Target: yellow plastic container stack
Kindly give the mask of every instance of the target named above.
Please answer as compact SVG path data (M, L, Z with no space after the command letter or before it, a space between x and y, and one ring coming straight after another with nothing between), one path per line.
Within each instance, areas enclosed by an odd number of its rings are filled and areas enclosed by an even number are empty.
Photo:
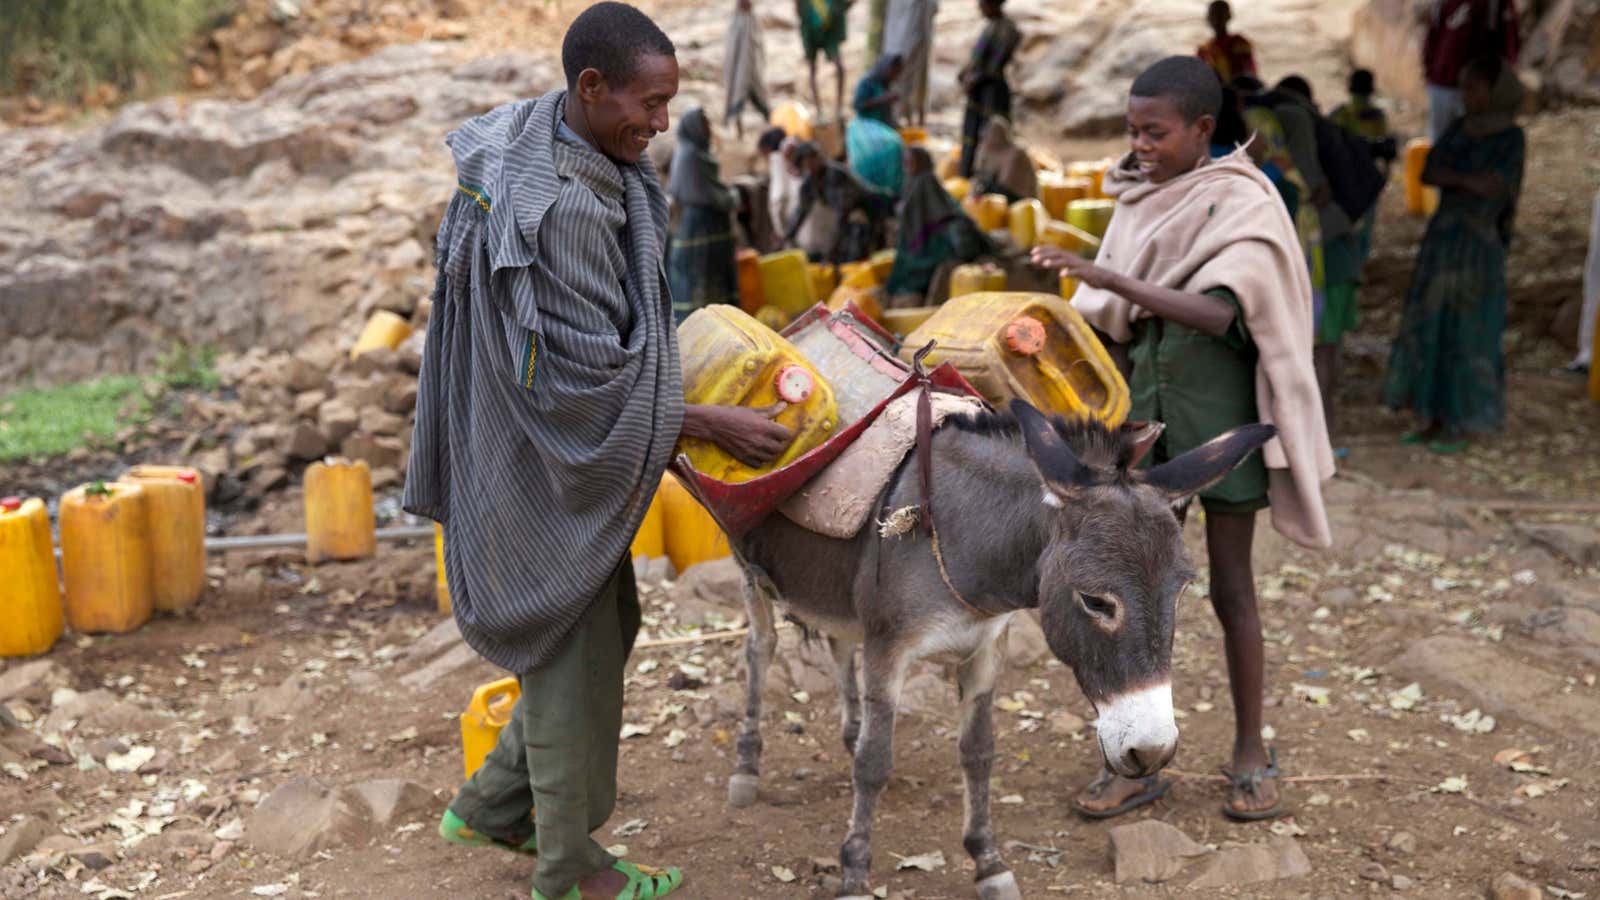
M1438 189L1423 183L1422 176L1431 148L1431 142L1425 138L1416 138L1405 144L1403 160L1404 198L1406 210L1409 214L1430 216L1436 211L1439 201Z
M884 291L881 286L857 287L842 284L827 301L827 306L832 312L842 311L847 303L854 302L864 315L875 322L881 323L883 318L882 298Z
M452 605L446 572L444 553L444 536L442 526L436 522L434 526L436 574L436 607L441 614L448 615L452 613Z
M1067 219L1068 224L1098 238L1103 238L1111 219L1115 205L1113 201L1104 199L1077 200L1069 204Z
M942 158L938 162L936 166L936 175L942 181L960 176L961 150L959 143L950 147Z
M633 557L643 556L652 559L665 557L664 516L661 496L659 490L654 495L632 543L630 552Z
M953 298L979 292L1004 291L1006 287L1006 274L1002 269L990 263L958 265L951 273L949 297Z
M75 631L127 633L149 620L154 607L146 493L140 485L95 483L71 489L61 500L59 517L67 620Z
M520 697L520 685L517 677L508 677L476 687L467 709L459 716L462 738L463 759L465 775L469 779L482 765L486 757L496 744L500 732L510 721L512 708Z
M753 315L758 312L765 303L761 281L759 255L755 251L748 248L741 248L736 253L737 279L741 309Z
M942 180L942 184L945 190L952 198L958 202L964 201L971 192L971 180L957 176Z
M1040 236L1040 244L1060 247L1080 255L1092 256L1098 246L1083 240L1083 234L1065 221L1051 221Z
M713 518L675 477L669 473L663 478L660 488L666 554L679 574L699 563L729 557L731 550L727 538Z
M816 298L825 298L830 296L839 283L839 277L831 263L808 263L808 274L811 281L811 297Z
M773 110L769 119L770 124L783 129L788 136L801 140L811 140L813 136L811 113L803 104L792 101L785 101L777 105Z
M118 479L125 483L137 484L143 488L150 529L148 537L151 551L154 608L159 611L175 612L190 608L199 600L205 588L205 505L204 488L197 472L186 467L147 465L136 465Z
M43 502L36 498L7 497L0 500L0 571L7 573L0 581L0 616L5 624L0 627L0 657L30 656L48 651L63 632L63 613L57 569L53 553L48 513Z
M304 498L307 541L306 558L312 564L328 560L347 560L371 557L376 551L375 519L370 472L365 460L333 459L314 463L306 469L304 479Z
M838 414L833 391L807 359L783 337L732 306L718 304L694 311L678 329L685 398L688 403L762 408L783 402L788 405L773 418L796 435L790 447L773 463L760 470L749 468L710 441L687 437L680 439L679 450L687 454L697 470L721 481L742 482L786 465L823 442L836 431Z
M1001 406L1013 398L1023 398L1042 410L1072 416L1091 416L1111 426L1119 425L1127 415L1131 400L1126 383L1087 323L1061 296L1033 293L980 293L952 299L904 341L901 353L906 358L931 340L938 342L926 365L949 361L990 402Z
M927 141L929 134L924 128L907 126L899 129L899 133L903 143L907 146L920 145Z
M377 310L371 315L350 352L350 358L354 359L365 353L379 349L395 349L410 336L413 330L407 320L392 312L385 310Z
M876 286L881 282L871 261L859 261L843 264L841 268L841 279L838 287L867 288Z
M805 252L797 249L762 256L758 261L762 293L766 304L775 307L791 319L809 309L817 302Z
M987 194L975 197L969 195L963 203L965 209L983 231L991 231L1006 228L1008 222L1009 204L1004 195L996 194Z
M1044 206L1039 200L1030 198L1018 201L1010 206L1008 213L1008 226L1014 243L1021 249L1031 249L1038 244L1041 232L1049 222L1049 216Z
M1039 184L1039 197L1052 219L1065 219L1068 206L1074 200L1087 199L1092 189L1092 182L1086 177L1061 176L1052 174L1041 176Z

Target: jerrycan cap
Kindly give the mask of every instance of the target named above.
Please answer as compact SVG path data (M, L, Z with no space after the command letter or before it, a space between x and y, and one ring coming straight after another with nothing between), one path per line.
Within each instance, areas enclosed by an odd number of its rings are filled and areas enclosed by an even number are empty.
M0 499L0 511L9 512L14 512L21 508L22 498L17 496L7 496Z
M1046 338L1044 325L1030 316L1019 316L1007 324L1004 334L1005 344L1010 351L1019 355L1032 356L1040 352L1044 347Z
M180 482L186 484L194 484L197 480L197 473L192 470L182 470L176 474L176 479Z
M779 398L788 403L795 404L802 403L811 397L814 387L814 381L811 373L801 366L791 364L779 369L775 379L775 388Z

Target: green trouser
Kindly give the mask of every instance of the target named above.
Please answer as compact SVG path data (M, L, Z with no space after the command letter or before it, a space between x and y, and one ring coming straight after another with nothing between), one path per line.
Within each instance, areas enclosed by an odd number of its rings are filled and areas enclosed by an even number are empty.
M616 861L589 835L608 819L615 805L619 737L622 717L624 667L640 625L640 610L631 559L624 559L609 583L602 590L586 622L577 627L563 649L543 667L519 676L521 693L508 723L480 769L463 785L450 807L469 827L485 835L520 844L536 833L538 853L533 885L546 899L563 896L583 877L610 867Z

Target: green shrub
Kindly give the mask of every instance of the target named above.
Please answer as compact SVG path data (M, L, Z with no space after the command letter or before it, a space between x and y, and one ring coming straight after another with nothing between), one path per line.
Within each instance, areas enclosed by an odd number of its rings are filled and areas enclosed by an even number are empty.
M107 82L127 93L170 83L182 60L186 45L201 29L218 23L217 18L232 4L231 0L0 0L0 85L0 90L24 89L52 98L73 99L98 82Z

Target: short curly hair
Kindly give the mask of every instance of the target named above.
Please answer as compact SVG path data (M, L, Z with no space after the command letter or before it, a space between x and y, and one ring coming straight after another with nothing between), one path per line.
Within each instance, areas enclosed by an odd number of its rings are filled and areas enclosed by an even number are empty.
M641 57L653 55L675 56L675 46L655 22L637 8L621 2L602 2L589 7L575 19L565 34L561 51L562 65L569 90L575 89L580 75L585 69L596 69L610 87L621 88L630 83L638 71Z
M1171 56L1152 64L1135 79L1130 89L1130 96L1144 98L1166 97L1173 100L1186 123L1192 123L1204 116L1217 116L1221 110L1223 99L1222 85L1218 76L1210 66L1194 56Z

